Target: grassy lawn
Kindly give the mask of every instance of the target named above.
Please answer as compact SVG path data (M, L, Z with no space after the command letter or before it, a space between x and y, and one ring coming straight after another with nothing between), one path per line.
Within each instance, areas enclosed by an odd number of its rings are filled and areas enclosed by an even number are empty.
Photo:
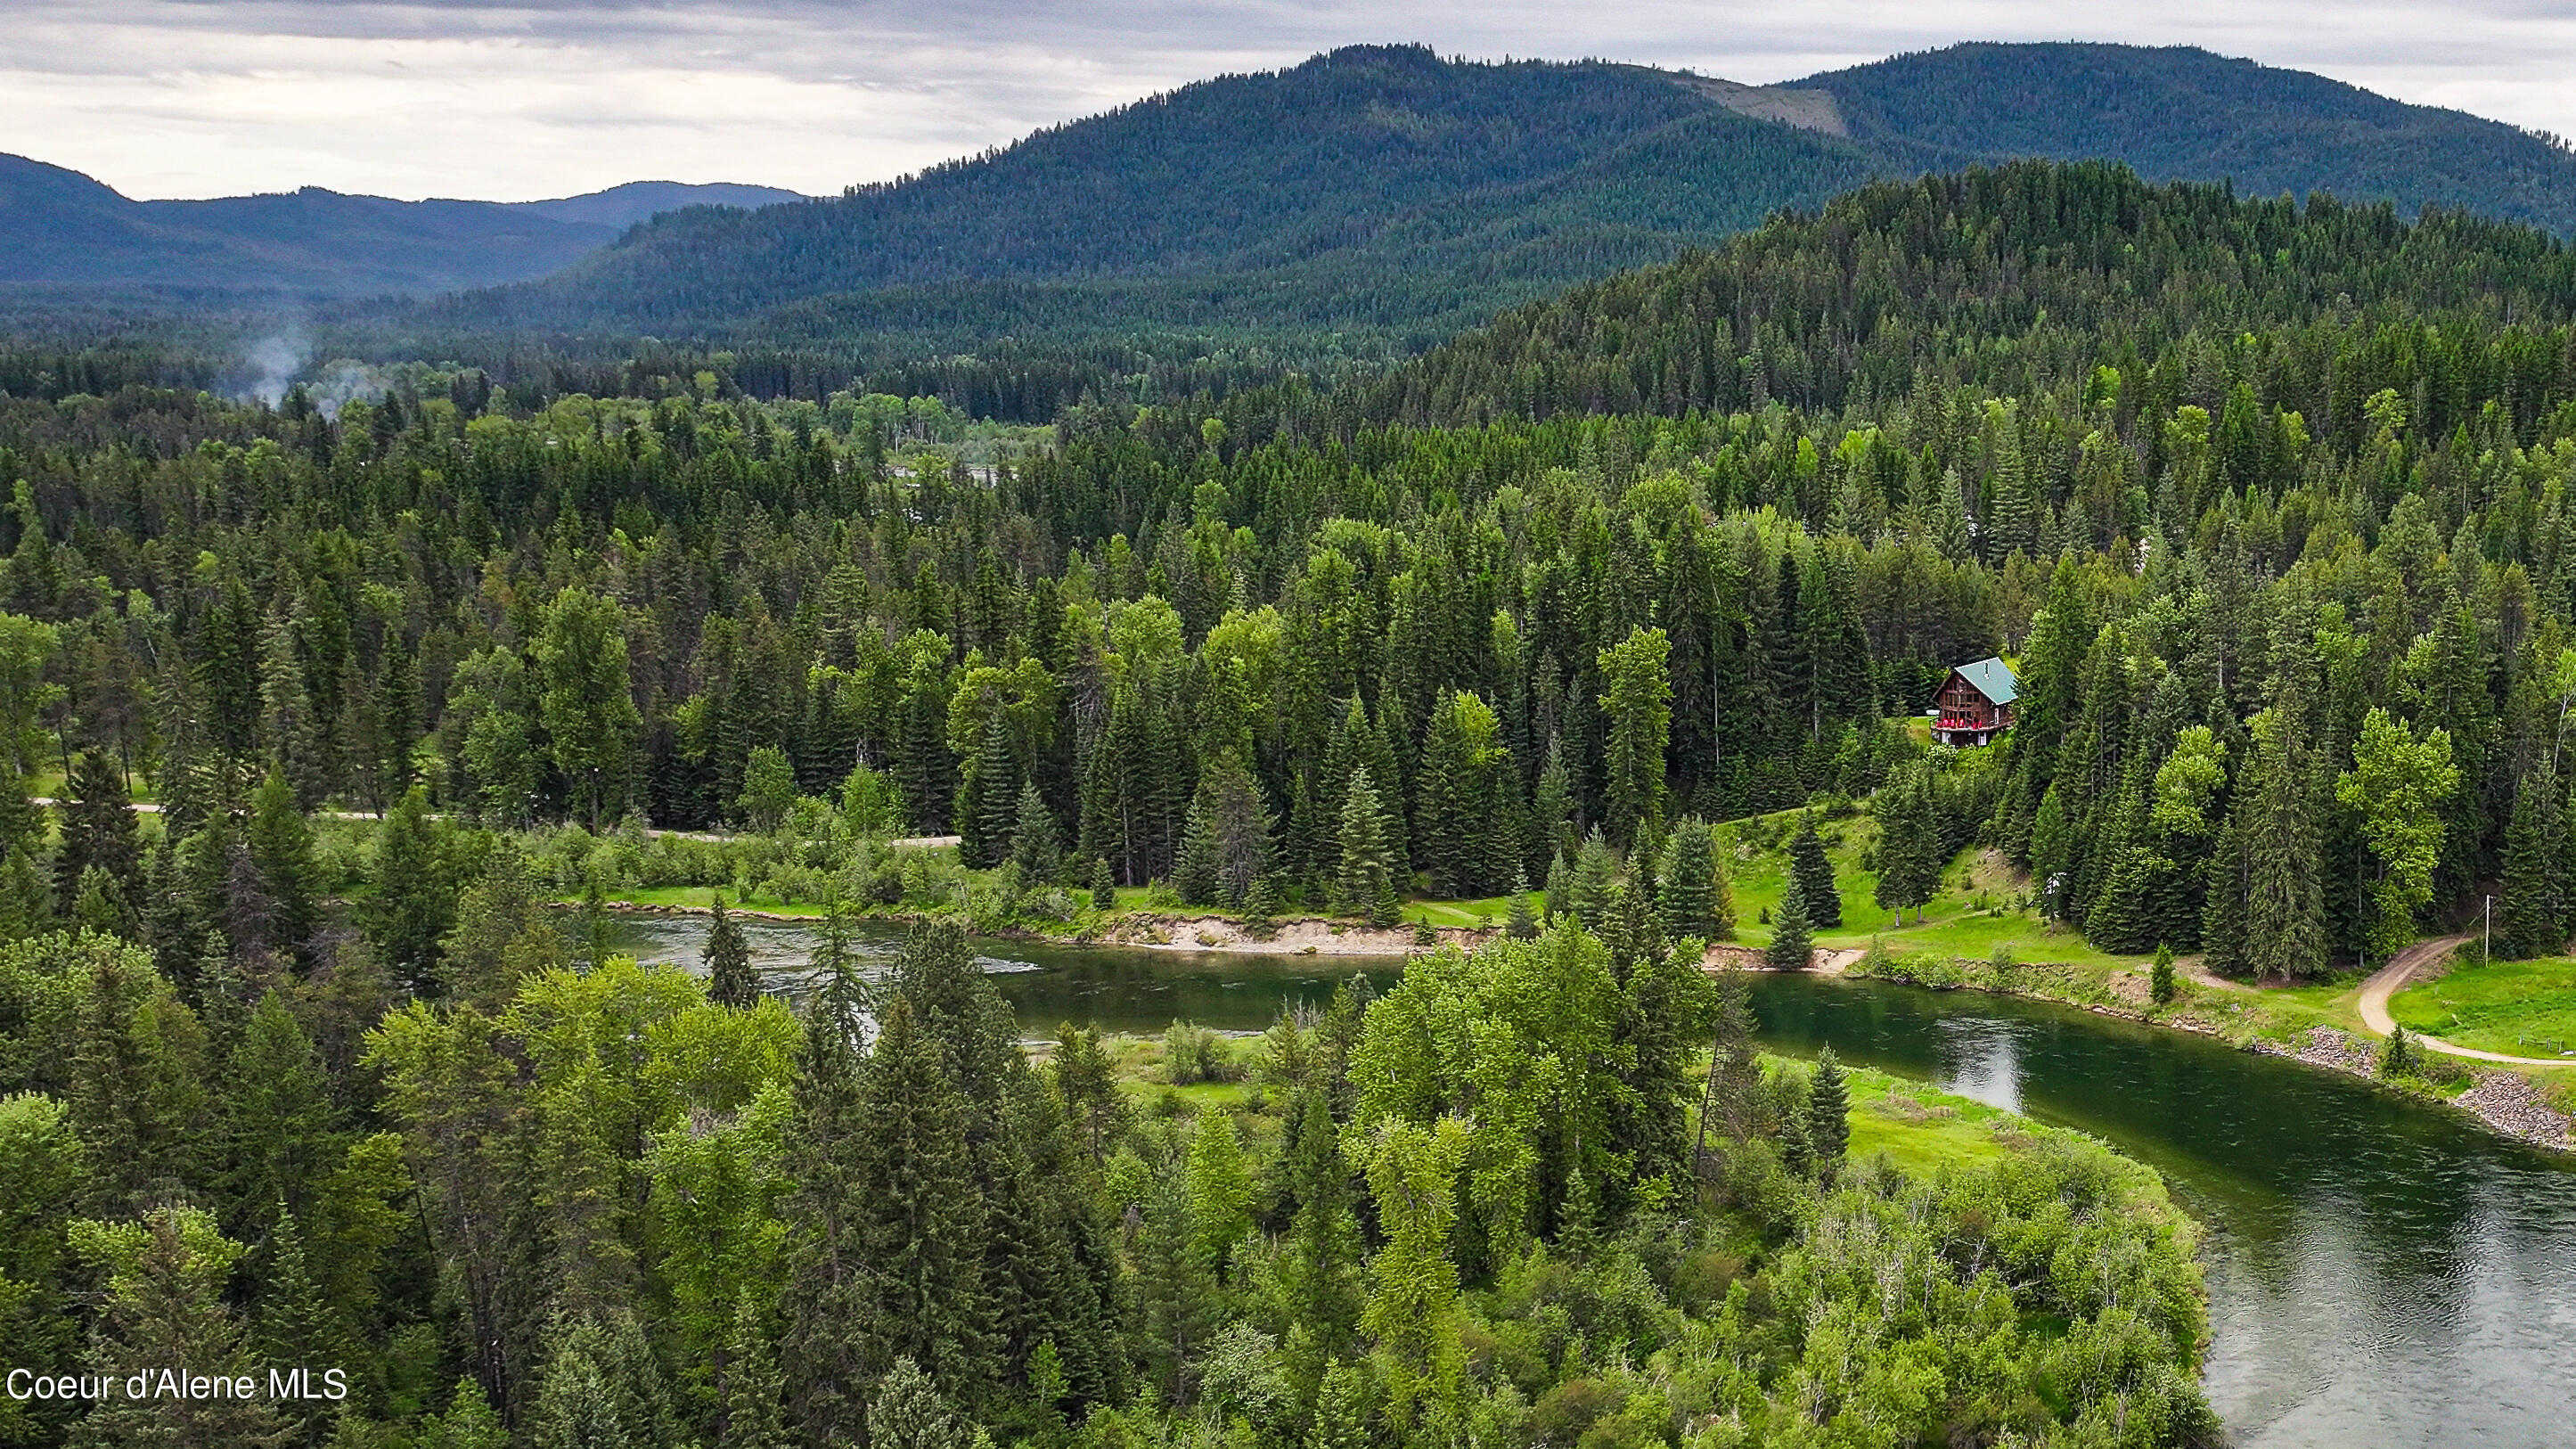
M1999 1161L2026 1145L2035 1129L2024 1119L1997 1108L1875 1070L1845 1066L1851 1106L1849 1160L1859 1164L1882 1155L1901 1171L1927 1178L1947 1168L1973 1168ZM1263 1044L1253 1039L1224 1040L1219 1050L1235 1079L1173 1086L1166 1083L1163 1039L1138 1035L1113 1035L1102 1040L1121 1088L1141 1114L1187 1117L1211 1109L1232 1113L1256 1138L1275 1133L1283 1103L1253 1080Z
M1489 926L1499 927L1508 923L1511 907L1511 896L1503 895L1476 900L1416 900L1405 903L1399 918L1403 923L1466 928ZM1533 914L1541 897L1534 891L1531 898Z
M1974 849L1964 851L1944 868L1941 888L1916 922L1910 910L1899 926L1896 914L1874 905L1877 873L1863 862L1875 849L1878 825L1864 814L1819 823L1819 835L1833 864L1843 907L1843 925L1817 932L1816 945L1831 948L1863 947L1878 936L1890 951L1978 961L1990 960L1998 946L2010 946L2015 959L2105 968L2142 966L2146 958L2114 955L2091 947L2078 933L2016 906L2028 887L2003 866ZM1739 844L1728 858L1740 944L1766 944L1773 934L1763 916L1777 913L1786 890L1789 843L1795 832L1795 811L1727 827L1736 842L1776 833L1777 847L1757 850Z
M2003 1158L2013 1150L2008 1140L1998 1140L1996 1127L2019 1128L2021 1120L2003 1110L1868 1069L1845 1068L1851 1104L1849 1158L1862 1163L1882 1153L1901 1171L1927 1178L1943 1168L1983 1165Z
M2391 1015L2399 1024L2469 1048L2534 1057L2576 1056L2576 959L2561 957L2461 967L2440 977L2412 985L2391 999Z

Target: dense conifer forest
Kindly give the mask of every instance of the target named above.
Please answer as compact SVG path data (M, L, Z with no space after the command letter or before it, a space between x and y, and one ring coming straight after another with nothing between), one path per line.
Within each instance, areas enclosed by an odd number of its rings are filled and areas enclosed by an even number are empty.
M1716 825L1803 806L1774 952L1842 916L1813 817L1870 798L1882 910L1915 908L1962 849L1993 850L2051 917L2107 950L2196 952L2216 972L2297 980L2384 955L2496 890L2498 954L2555 951L2570 935L2571 471L2576 471L2576 267L2562 243L2508 224L2146 184L2118 167L2029 164L1866 189L1723 246L1516 312L1411 364L1328 389L1292 379L1150 408L1092 402L1028 429L881 394L764 401L713 365L629 394L521 394L479 369L417 367L343 405L228 403L112 355L11 359L0 409L0 741L0 1042L9 1155L5 1325L27 1356L348 1363L359 1388L345 1414L209 1403L168 1442L467 1446L1071 1443L2178 1444L2208 1439L2189 1241L2138 1174L2077 1143L1913 1177L1850 1156L1842 1071L1755 1056L1743 1000L1691 964L1731 923ZM1061 1037L1035 1066L952 923L925 925L886 981L862 980L829 928L809 993L768 998L723 945L712 982L612 957L548 904L647 854L743 851L890 905L918 894L889 838L946 835L1041 920L1147 885L1257 921L1294 911L1387 921L1405 896L1518 898L1505 939L1418 957L1387 995L1348 991L1247 1048ZM1991 749L1934 751L1911 726L1953 665L2000 653L2019 671L2019 722ZM32 1409L4 1429L28 1442L128 1443L139 1419Z

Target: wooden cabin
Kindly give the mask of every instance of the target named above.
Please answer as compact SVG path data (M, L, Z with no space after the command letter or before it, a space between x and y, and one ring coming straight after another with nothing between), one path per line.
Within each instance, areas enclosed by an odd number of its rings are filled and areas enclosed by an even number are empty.
M1954 668L1938 693L1931 712L1933 737L1939 742L1958 748L1983 746L2013 723L2018 681L2001 658L1991 657Z

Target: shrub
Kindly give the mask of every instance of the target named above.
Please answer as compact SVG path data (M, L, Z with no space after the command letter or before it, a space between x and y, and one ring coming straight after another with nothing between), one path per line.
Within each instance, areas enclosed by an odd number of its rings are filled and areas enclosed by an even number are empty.
M1186 1021L1174 1021L1164 1035L1163 1080L1173 1087L1234 1080L1240 1073L1225 1051L1223 1039L1216 1032Z

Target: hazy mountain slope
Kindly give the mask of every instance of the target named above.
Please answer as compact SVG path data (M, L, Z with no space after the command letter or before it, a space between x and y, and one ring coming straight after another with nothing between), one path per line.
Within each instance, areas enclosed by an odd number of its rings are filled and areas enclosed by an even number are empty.
M809 199L798 193L773 187L736 183L679 183L667 181L637 181L578 196L511 204L514 208L560 222L602 226L620 230L658 214L691 206L714 206L750 209Z
M548 283L479 304L488 314L534 322L662 323L740 318L800 297L904 285L1273 267L1352 248L1430 205L1555 177L1655 128L1712 110L1712 104L1649 69L1600 65L1452 65L1415 46L1340 50L1284 72L1222 77L1032 136L1007 148L843 196L744 214L694 212L669 216Z
M2232 180L2241 195L2300 195L2323 189L2349 199L2390 199L2409 214L2430 203L2528 222L2563 235L2576 231L2576 159L2566 148L2507 125L2453 110L2407 104L2322 76L2219 56L2204 50L2088 44L2019 45L1971 43L1811 77L1794 85L1831 94L1851 135L1883 153L1898 171L1948 171L1973 162L2033 156L2055 159L2118 159L2151 179Z
M1979 43L1763 88L1614 64L1449 63L1416 46L1340 50L1281 72L1223 77L1030 137L1016 145L846 196L747 213L695 212L666 216L544 282L440 302L413 313L447 329L884 340L947 349L1035 329L1088 335L1176 327L1381 328L1415 342L1561 286L1663 258L1752 226L1781 205L1809 208L1863 180L2025 155L2121 160L2151 180L2236 178L2241 195L2319 190L2416 209L2430 202L2576 231L2576 159L2542 139L2473 116L2398 103L2332 80L2186 49Z
M528 203L443 200L408 202L319 189L207 200L135 201L76 171L14 156L0 156L0 283L219 288L331 295L434 291L489 285L549 274L603 245L635 222L676 207L773 201L789 195L766 188L644 182L578 197Z

